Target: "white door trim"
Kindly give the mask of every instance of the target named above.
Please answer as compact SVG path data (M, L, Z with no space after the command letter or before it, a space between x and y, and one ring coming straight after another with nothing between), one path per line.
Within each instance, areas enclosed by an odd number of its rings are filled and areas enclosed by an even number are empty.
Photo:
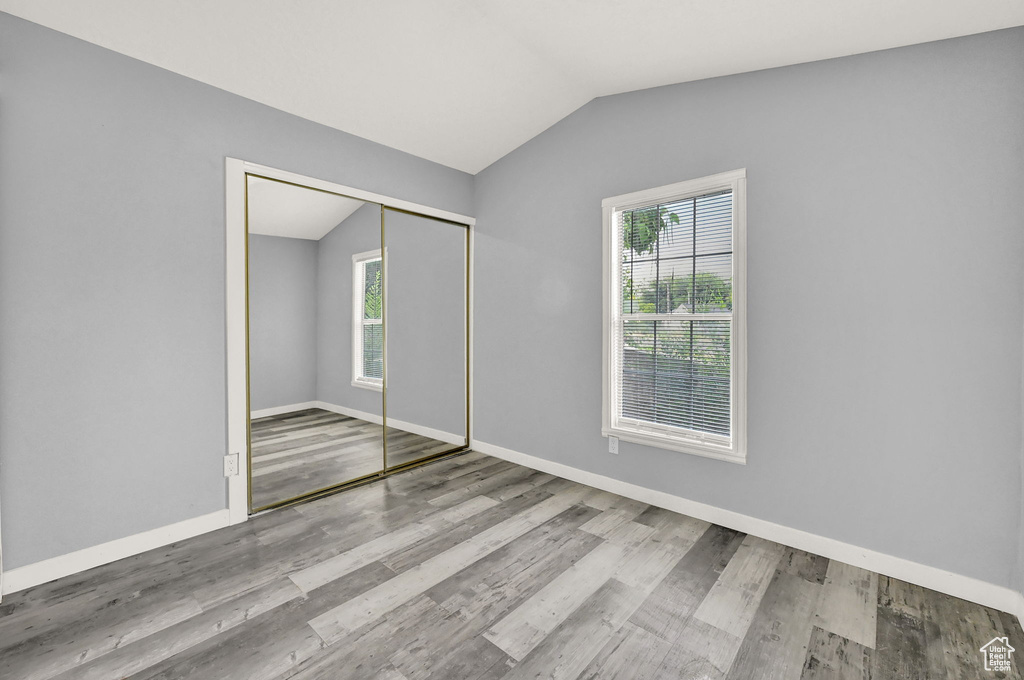
M368 202L462 224L472 227L476 222L475 218L351 187L233 158L227 157L225 161L226 210L225 214L226 262L226 318L227 446L226 455L238 454L238 474L227 477L227 500L230 524L245 522L248 517L248 368L246 362L247 325L246 274L246 173L331 192ZM469 295L472 301L472 276ZM470 386L473 379L470 365ZM470 337L470 353L473 344Z
M229 523L233 525L248 520L248 384L246 351L247 337L247 298L246 205L247 201L245 175L248 165L241 160L226 158L226 339L227 425L227 455L237 455L237 474L227 477L227 494Z

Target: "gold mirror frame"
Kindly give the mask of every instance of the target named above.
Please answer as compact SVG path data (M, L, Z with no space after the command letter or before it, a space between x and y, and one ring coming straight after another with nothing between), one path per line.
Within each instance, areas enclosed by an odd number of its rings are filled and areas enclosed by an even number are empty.
M247 502L249 515L306 502L327 496L443 459L463 454L470 450L470 360L471 298L470 286L471 224L464 223L364 199L337 192L272 177L245 170L244 199L245 315L246 434L247 478ZM293 497L254 508L252 501L252 439L249 306L250 288L249 255L249 177L261 179L380 206L381 251L385 244L385 214L387 210L424 218L465 229L464 250L465 279L464 283L465 353L465 444L429 455L423 458L389 468L387 464L387 370L386 263L382 263L385 298L384 306L385 312L382 316L383 361L382 412L382 467L380 471L318 489Z

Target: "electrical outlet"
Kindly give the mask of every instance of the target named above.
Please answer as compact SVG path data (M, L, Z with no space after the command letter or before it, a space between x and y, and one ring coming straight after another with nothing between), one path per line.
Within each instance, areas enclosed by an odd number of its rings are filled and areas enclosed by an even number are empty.
M618 437L610 436L608 438L608 447L609 453L615 454L619 454L619 441Z
M224 456L224 476L227 477L234 476L239 474L239 453L233 453Z

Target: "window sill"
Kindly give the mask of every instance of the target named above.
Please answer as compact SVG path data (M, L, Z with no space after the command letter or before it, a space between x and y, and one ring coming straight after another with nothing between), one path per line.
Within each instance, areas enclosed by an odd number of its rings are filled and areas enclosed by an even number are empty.
M373 382L356 379L351 381L352 386L379 392L383 392L383 386L382 382Z
M610 427L601 429L604 437L614 436L623 441L715 459L741 465L746 465L745 452L735 452L722 447L711 445L702 445L682 438L664 434L641 432L634 430Z

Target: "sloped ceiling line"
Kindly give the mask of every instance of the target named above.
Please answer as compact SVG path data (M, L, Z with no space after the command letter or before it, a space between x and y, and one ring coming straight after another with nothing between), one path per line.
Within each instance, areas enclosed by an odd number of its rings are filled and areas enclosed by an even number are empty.
M854 54L1024 25L1024 3L1020 0L557 0L346 0L305 0L301 2L165 0L0 0L0 10L296 115L470 173L475 174L594 98L609 94Z

